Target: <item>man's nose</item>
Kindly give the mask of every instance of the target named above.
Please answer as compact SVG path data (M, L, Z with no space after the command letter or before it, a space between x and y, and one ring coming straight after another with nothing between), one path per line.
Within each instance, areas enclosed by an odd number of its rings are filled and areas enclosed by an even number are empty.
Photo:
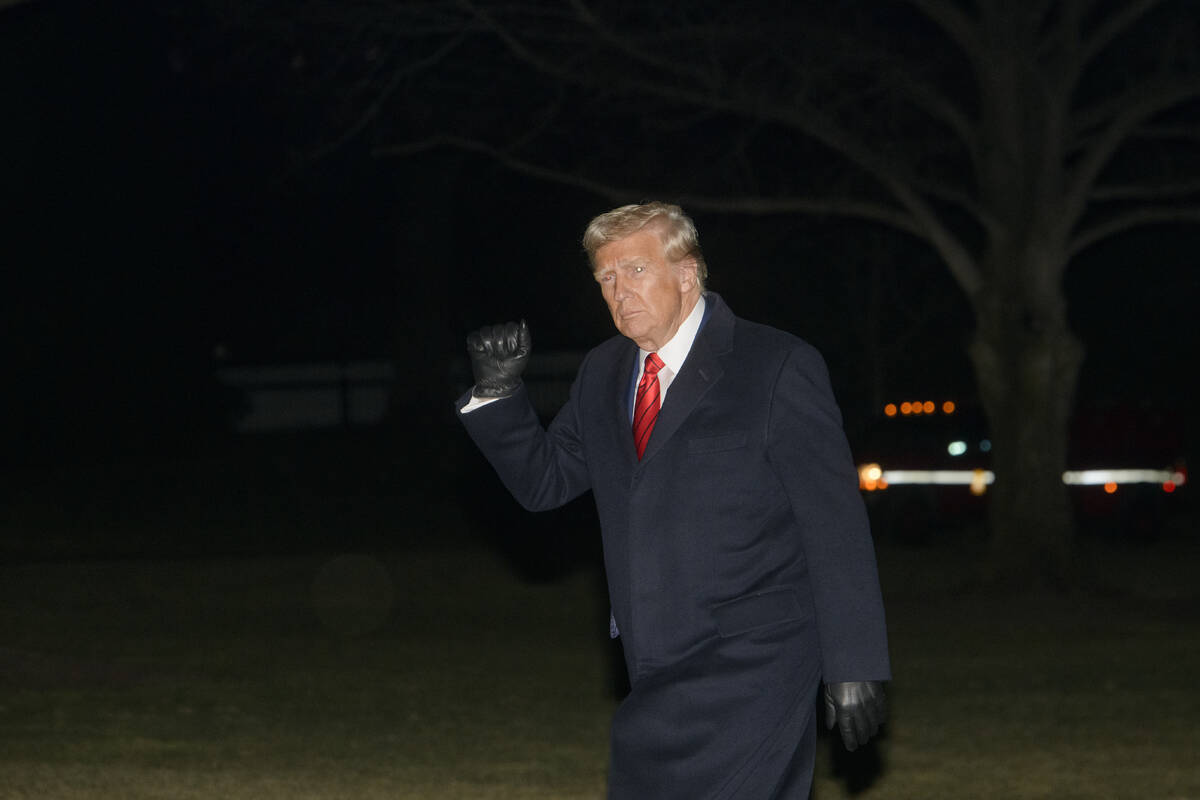
M624 284L620 277L614 276L613 281L613 300L619 302L628 295Z

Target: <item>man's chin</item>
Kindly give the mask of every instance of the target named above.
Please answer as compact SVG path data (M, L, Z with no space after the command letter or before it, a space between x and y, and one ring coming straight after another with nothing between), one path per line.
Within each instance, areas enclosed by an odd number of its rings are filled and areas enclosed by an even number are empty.
M642 315L635 312L635 313L619 318L614 319L615 324L618 331L627 337L632 338L644 332L639 322Z
M645 332L640 326L624 323L618 326L618 330L621 334L630 339L636 341L643 336Z

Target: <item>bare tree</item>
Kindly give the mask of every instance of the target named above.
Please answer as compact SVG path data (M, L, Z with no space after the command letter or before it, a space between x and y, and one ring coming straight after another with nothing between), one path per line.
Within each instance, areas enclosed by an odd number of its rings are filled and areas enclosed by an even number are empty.
M265 8L243 13L271 23L279 53L306 73L306 87L329 89L328 121L338 131L313 152L365 139L379 156L406 156L444 145L487 154L517 171L590 190L617 203L662 195L695 209L745 214L810 214L855 217L905 231L933 248L969 301L977 324L968 349L991 428L996 482L991 508L996 565L1004 575L1062 579L1070 572L1073 527L1063 483L1068 423L1084 349L1068 324L1063 274L1082 251L1132 227L1172 221L1200 222L1200 113L1200 43L1192 0L848 0L842 3L615 2L466 0L315 2L296 12Z

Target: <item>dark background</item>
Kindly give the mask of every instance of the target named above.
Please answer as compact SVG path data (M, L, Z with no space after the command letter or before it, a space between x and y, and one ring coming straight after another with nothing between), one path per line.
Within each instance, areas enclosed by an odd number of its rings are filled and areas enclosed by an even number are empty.
M587 220L612 204L587 193L514 175L484 158L446 150L407 159L376 159L355 141L317 160L300 157L322 123L320 110L285 98L288 75L261 74L252 82L207 70L179 22L153 5L36 1L0 11L0 199L3 203L3 315L7 360L3 411L7 550L41 552L170 549L152 529L191 503L225 532L202 543L172 539L182 549L330 546L389 541L394 525L350 533L353 514L436 515L414 493L460 505L462 487L485 473L452 419L450 402L462 386L461 345L468 330L489 322L525 316L534 331L535 351L587 348L612 332L577 242ZM963 297L929 249L901 234L859 223L696 213L715 288L740 315L796 332L825 353L852 434L878 414L874 396L954 395L971 404L973 378L963 350L972 322ZM1067 278L1072 320L1089 351L1080 386L1080 402L1168 409L1194 436L1196 405L1188 373L1198 357L1194 318L1200 283L1194 265L1198 228L1162 226L1127 235L1085 252ZM220 364L264 364L363 358L395 359L399 385L389 422L379 430L248 439L230 433L238 402L214 378ZM304 536L262 532L289 515L329 520ZM256 539L235 523L253 509L264 516ZM266 493L286 498L267 508L253 495ZM413 525L406 535L429 536L429 526ZM871 308L866 286L884 286ZM868 309L879 315L877 330L864 324ZM476 490L499 501L491 483Z

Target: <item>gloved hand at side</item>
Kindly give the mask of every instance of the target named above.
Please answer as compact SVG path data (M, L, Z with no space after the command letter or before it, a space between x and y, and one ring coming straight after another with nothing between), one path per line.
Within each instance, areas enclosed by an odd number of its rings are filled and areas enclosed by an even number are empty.
M826 684L824 688L824 699L827 727L831 729L837 726L847 750L852 751L872 738L887 718L886 698L882 681L857 681Z

